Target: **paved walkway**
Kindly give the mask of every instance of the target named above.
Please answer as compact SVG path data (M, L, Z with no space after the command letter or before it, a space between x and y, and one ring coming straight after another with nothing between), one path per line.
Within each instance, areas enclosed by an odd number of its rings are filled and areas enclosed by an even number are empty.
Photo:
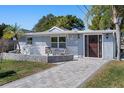
M53 88L59 88L57 87L64 88L70 88L68 87L72 88L77 87L82 83L97 70L104 64L109 61L105 60L96 59L88 60L89 59L86 60L82 59L81 61L81 59L77 61L73 61L65 63L55 67L49 69L45 71L34 74L35 75L28 76L19 80L14 81L10 83L6 84L0 87L11 88L32 88L30 87L35 88L41 88L45 87L50 88L48 87Z

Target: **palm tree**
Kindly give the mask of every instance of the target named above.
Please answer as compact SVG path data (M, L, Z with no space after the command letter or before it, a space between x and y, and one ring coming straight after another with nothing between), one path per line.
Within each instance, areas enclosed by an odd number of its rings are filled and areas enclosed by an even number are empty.
M3 38L6 39L10 39L15 38L16 40L16 42L18 47L18 51L20 54L20 49L19 38L24 34L21 30L19 26L16 24L13 26L9 26L4 29L4 33Z

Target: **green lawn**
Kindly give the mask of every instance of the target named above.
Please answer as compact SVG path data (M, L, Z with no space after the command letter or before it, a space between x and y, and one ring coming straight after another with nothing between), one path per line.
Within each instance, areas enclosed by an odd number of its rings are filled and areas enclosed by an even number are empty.
M101 68L98 72L97 70L95 77L94 75L93 78L87 82L86 83L84 86L81 87L96 88L113 88L117 87L120 88L124 87L124 61L116 62L118 61L114 61L110 63Z
M2 85L9 82L19 79L32 74L37 72L42 71L49 68L55 66L52 64L45 63L31 62L23 62L17 61L19 62L15 61L5 60L1 63L0 64L0 85Z

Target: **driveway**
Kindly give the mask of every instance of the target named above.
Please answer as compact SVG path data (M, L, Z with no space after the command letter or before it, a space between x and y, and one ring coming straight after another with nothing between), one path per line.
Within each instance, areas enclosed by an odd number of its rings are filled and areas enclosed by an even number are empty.
M49 69L45 71L34 74L30 76L28 76L19 80L14 81L10 83L6 84L0 87L9 88L45 88L43 87L48 88L73 88L77 87L81 84L97 70L104 64L108 62L108 60L94 59L80 59L77 61L66 62L62 64L55 67Z

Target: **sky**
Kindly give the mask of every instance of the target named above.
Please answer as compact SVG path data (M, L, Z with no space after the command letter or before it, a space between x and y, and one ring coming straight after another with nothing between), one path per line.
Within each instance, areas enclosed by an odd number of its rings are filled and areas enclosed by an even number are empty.
M0 9L0 23L3 23L13 25L16 23L22 28L26 29L31 30L38 21L38 20L42 18L42 16L44 16L50 13L51 13L57 16L62 15L67 15L69 14L77 16L77 17L82 19L83 20L84 20L86 15L87 11L83 6L79 6L82 7L82 11L80 10L78 6L74 5L32 5L28 6L30 5L24 5L26 6L22 5L21 6L15 5L17 6L12 5L2 6L1 4ZM88 5L87 7L89 7Z

